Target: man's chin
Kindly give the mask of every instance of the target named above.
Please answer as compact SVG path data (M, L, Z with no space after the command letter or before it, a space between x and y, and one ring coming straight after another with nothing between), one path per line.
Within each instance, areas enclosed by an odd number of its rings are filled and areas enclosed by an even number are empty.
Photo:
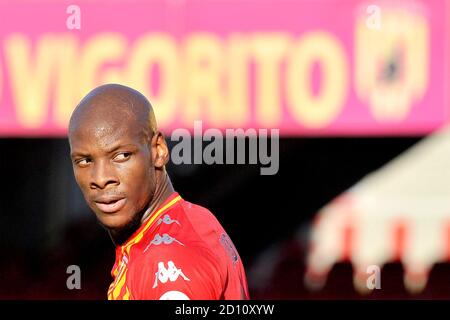
M96 216L98 221L102 226L103 227L109 231L109 230L120 229L124 228L128 224L129 224L132 219L127 219L123 216L119 214L114 214L96 213Z

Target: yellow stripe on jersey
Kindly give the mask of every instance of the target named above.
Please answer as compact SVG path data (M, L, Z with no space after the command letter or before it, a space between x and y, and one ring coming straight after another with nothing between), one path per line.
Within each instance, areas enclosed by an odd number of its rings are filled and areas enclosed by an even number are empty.
M113 291L113 297L114 299L118 299L119 296L122 288L124 286L126 278L126 269L123 273L121 278L117 284Z
M123 295L123 300L129 300L130 296L130 293L127 286L125 286L125 291L126 289L124 296Z

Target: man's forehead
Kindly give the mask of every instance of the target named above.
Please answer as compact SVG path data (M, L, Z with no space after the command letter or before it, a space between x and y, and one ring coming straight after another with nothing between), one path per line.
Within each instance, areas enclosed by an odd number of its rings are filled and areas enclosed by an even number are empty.
M87 144L91 144L97 147L106 148L120 140L134 141L135 139L137 143L140 136L140 129L136 122L125 118L121 121L114 119L89 118L91 119L80 119L80 122L75 123L70 133L70 138L71 144L76 144L79 146Z

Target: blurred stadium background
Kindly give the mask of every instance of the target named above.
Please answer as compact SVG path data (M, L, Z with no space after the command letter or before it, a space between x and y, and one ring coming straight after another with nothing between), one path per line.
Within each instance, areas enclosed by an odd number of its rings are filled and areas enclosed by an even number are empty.
M142 91L154 105L159 122L170 143L170 133L178 127L192 130L193 120L202 120L205 128L280 128L279 172L271 176L260 175L260 165L213 165L169 164L167 168L176 189L186 200L208 207L229 232L246 266L251 296L256 299L450 299L450 138L448 133L450 74L449 1L370 1L348 0L288 1L212 0L104 1L4 0L0 2L0 202L0 299L105 299L114 258L114 246L84 202L72 175L66 131L68 117L80 98L97 85L116 81ZM67 266L79 265L82 273L81 290L67 290ZM365 291L369 265L381 267L381 290Z

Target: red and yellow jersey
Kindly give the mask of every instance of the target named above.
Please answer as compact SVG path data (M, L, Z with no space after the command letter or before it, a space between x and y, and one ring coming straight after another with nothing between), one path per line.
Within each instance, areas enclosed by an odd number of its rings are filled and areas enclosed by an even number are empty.
M204 300L221 299L249 299L246 277L242 262L231 240L213 214L206 209L183 200L178 194L174 192L134 234L125 244L116 248L116 260L111 273L114 279L108 291L108 299L114 300L121 299L181 300L186 299L200 299Z

